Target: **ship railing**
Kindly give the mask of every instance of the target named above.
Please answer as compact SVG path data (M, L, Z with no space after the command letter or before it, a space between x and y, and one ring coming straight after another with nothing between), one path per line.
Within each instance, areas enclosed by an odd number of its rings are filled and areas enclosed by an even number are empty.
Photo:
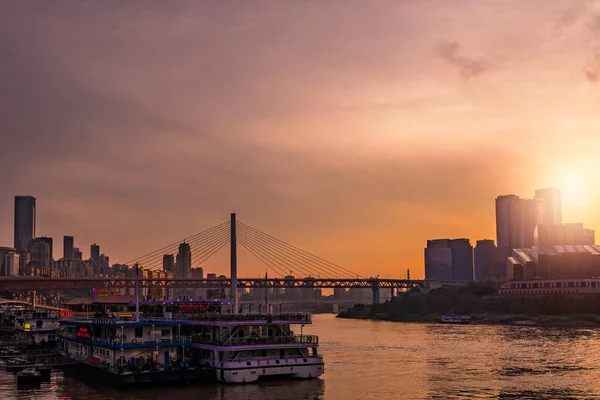
M314 335L295 335L291 336L281 336L259 337L252 337L252 336L240 338L226 338L222 340L211 340L210 338L200 337L193 337L191 342L199 344L207 344L221 346L240 346L263 345L294 344L318 344L318 336Z
M158 335L147 338L139 337L121 339L123 338L105 338L101 337L83 338L79 338L74 335L63 334L61 337L69 339L78 339L89 340L92 344L108 346L117 346L133 344L148 344L181 343L192 343L192 336L188 335L175 335L163 337Z
M237 315L231 314L208 314L186 313L173 313L171 317L165 317L164 314L145 314L139 317L142 321L165 321L182 320L197 321L220 322L226 322L233 321L237 322L258 321L262 321L264 320L271 321L275 320L280 321L288 321L311 322L311 314L307 313L291 313L269 314L241 314Z

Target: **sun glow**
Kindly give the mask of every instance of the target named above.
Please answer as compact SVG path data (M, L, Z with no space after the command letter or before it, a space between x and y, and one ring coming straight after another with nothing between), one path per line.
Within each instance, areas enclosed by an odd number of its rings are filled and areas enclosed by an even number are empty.
M586 204L590 195L588 187L589 183L582 174L574 173L569 173L562 176L557 183L558 188L561 190L563 203L572 206L580 206Z

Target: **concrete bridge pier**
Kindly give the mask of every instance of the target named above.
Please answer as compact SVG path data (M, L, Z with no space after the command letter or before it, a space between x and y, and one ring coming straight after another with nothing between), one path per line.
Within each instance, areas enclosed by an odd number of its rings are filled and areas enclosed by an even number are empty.
M372 300L372 304L379 304L381 303L381 299L380 292L379 282L375 282L372 287L372 292L373 296Z

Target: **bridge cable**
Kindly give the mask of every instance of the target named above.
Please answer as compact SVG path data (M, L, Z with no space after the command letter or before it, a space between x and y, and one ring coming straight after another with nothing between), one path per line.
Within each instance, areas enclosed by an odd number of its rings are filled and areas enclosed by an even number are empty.
M332 263L292 245L274 237L258 230L248 225L238 221L238 226L242 229L247 229L256 234L261 236L264 240L268 240L272 243L276 243L289 249L299 257L307 260L311 260L313 264L318 264L323 269L331 272L335 271L334 275L338 275L350 277L361 277L360 275L353 272L336 264Z
M284 263L281 262L277 260L273 257L263 252L259 245L258 245L247 238L245 236L243 239L245 240L247 244L253 248L256 253L260 254L263 258L264 259L266 259L270 261L272 265L277 265L280 271L286 271L288 266ZM285 273L286 276L290 273Z
M311 257L316 260L320 261L320 264L324 266L327 265L331 268L341 271L352 276L361 276L356 273L338 265L323 259L317 256L299 248L281 240L265 233L255 228L240 221L238 221L238 225L245 227L255 232L266 236L273 240L282 244L290 247L307 256Z
M204 261L207 254L211 254L208 257L213 254L213 252L216 248L220 249L227 243L230 241L230 232L226 232L217 237L212 239L210 243L207 243L207 248L201 251L199 256L197 251L193 251L192 254L193 258L192 259L196 258L196 260L200 259L200 261L197 261L193 264L197 266Z
M254 241L250 238L243 236L239 236L244 238L248 243L252 245L255 251L260 254L265 258L270 260L274 264L278 265L284 272L284 276L290 275L289 268L294 268L294 266L285 261L283 258L279 257L271 251L269 249L265 249L261 244ZM301 270L299 271L303 274L307 273L304 271L300 269L302 268L297 268L296 271Z
M289 254L287 250L281 246L275 246L265 241L261 238L257 238L254 234L241 228L240 231L240 235L245 237L250 241L257 245L257 246L283 262L289 268L294 269L305 276L312 276L311 268L303 266L305 263L292 255Z
M207 240L226 231L229 231L229 228L225 226L218 229L213 230L209 232L205 232L202 236L197 237L191 241L187 242L191 246L199 242ZM150 264L161 263L162 258L166 255L162 252L154 255L139 259L136 261L145 264ZM174 246L170 254L177 254L178 246Z
M243 231L247 228L240 228L240 231L252 236L257 240L259 240L263 245L274 249L279 252L283 253L283 256L289 261L293 262L293 266L298 266L301 271L299 271L305 273L308 269L308 276L314 276L314 272L325 275L333 275L332 278L345 278L339 272L323 266L308 258L301 254L298 254L288 247L280 245L276 242L272 241L268 238L260 235L255 234L250 231ZM301 267L303 266L307 267L304 269Z
M228 235L220 244L220 245L214 247L214 250L206 256L200 261L200 264L204 263L220 250L228 243L230 242L230 238Z
M190 249L196 244L200 242L205 242L209 241L215 237L229 231L229 227L222 227L214 231L205 233L203 236L195 238L191 241L187 242L190 246ZM138 261L142 266L147 265L162 265L162 260L165 254L160 253L151 257L147 257ZM170 254L177 254L178 247L177 245Z
M276 273L277 274L278 274L282 273L281 269L275 265L274 267L269 260L265 260L262 255L257 252L256 251L253 246L246 242L245 238L239 237L238 236L238 240L241 245L253 255L262 262L270 269ZM287 275L285 271L283 269L283 274L282 277L286 275Z
M129 261L124 265L128 265L134 263L141 259L154 255L155 253L159 253L174 246L177 246L182 242L180 241L174 243L157 250ZM214 226L206 230L196 234L184 239L185 240L190 240L199 236L210 232L216 229L230 224L230 220L228 220L220 224Z

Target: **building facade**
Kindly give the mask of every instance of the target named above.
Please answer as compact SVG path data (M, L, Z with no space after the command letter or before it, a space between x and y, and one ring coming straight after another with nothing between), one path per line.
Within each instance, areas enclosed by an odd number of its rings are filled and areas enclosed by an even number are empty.
M30 259L30 263L33 267L42 268L53 268L53 239L48 237L38 237L31 241L29 247Z
M541 224L536 227L534 246L575 245L595 245L595 231L588 229L584 229L583 223L570 223L564 224L563 223L551 225L545 224Z
M100 246L94 243L90 247L90 259L93 261L99 261L100 259Z
M64 236L63 241L63 258L66 260L73 260L74 258L74 237L72 236Z
M444 239L428 240L425 250L425 277L427 280L450 281L473 281L474 277L473 248L468 239L462 238L460 239Z
M173 273L174 271L175 263L175 259L173 254L167 254L163 255L163 271Z
M542 219L539 223L550 225L562 224L562 202L560 190L555 188L545 188L536 190L534 199L540 201L542 208Z
M14 222L14 248L19 252L27 252L31 241L35 238L36 228L36 199L31 196L16 196L15 199Z
M500 262L498 255L498 250L493 240L485 239L483 240L478 240L474 252L474 280L478 282L487 281L504 281L505 277L504 264Z
M7 247L0 247L0 276L11 276L19 274L19 257L16 249Z

